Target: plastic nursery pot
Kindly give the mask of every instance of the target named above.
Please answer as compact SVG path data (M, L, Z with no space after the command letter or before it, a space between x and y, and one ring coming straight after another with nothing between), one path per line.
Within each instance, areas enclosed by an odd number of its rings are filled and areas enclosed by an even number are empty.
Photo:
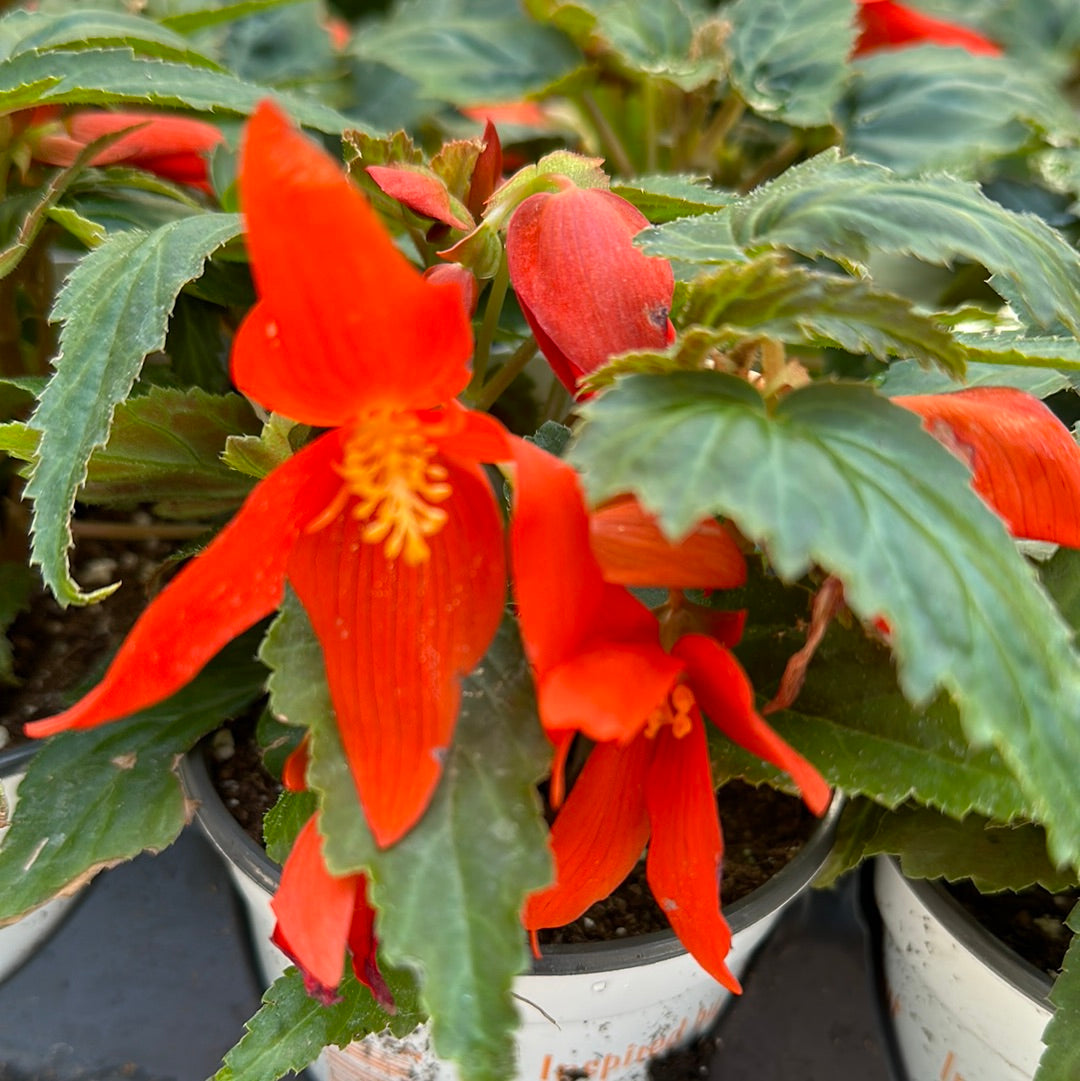
M671 932L660 932L606 943L547 946L528 974L519 975L513 987L522 1023L517 1035L518 1072L511 1081L554 1081L579 1076L615 1081L645 1081L649 1059L689 1042L711 1027L732 996L699 967ZM195 818L222 855L247 909L257 963L267 986L283 972L290 962L269 942L274 924L269 902L279 880L279 869L238 825L212 784L205 761L198 750L186 758L181 772L189 795L199 804ZM740 977L787 905L811 883L830 849L840 808L839 796L798 854L766 884L724 909L734 935L728 967ZM457 1071L433 1057L424 1026L402 1041L385 1034L370 1036L344 1049L329 1047L307 1073L318 1081L457 1081Z
M0 928L0 982L8 977L42 945L58 926L74 902L75 897L60 897L48 902L14 922ZM24 744L0 752L0 783L9 814L14 810L19 785L25 775L27 765L37 746L33 744ZM6 827L0 826L0 840L6 832Z
M883 966L888 1008L897 1055L911 1081L1031 1081L1043 1050L1042 1033L1053 1011L1047 1000L1053 981L998 940L967 913L961 905L936 883L905 878L894 860L882 857L874 863L874 891L883 926Z

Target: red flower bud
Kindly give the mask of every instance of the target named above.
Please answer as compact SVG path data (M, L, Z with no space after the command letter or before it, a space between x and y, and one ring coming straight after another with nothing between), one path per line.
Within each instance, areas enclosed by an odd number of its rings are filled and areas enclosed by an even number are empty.
M670 341L668 316L674 287L673 271L667 261L646 256L633 244L633 237L650 223L633 205L605 189L568 187L560 192L531 195L515 210L508 227L507 254L510 277L520 305L542 351L559 379L573 392L581 376L593 372L614 355L630 350L663 350Z

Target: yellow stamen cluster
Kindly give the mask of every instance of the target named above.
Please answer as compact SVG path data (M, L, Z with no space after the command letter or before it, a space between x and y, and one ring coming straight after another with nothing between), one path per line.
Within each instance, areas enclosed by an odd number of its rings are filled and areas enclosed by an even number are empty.
M692 727L692 711L696 706L696 699L691 689L686 684L678 683L661 706L653 712L647 721L644 731L645 737L654 738L665 725L670 725L675 738L681 738L688 734Z
M401 557L408 566L416 565L430 558L430 548L426 539L437 533L447 521L447 511L438 506L452 494L445 466L433 461L437 448L426 438L419 419L413 414L382 411L369 414L353 425L346 438L343 459L337 468L344 481L341 495L309 528L319 529L342 511L349 496L356 500L350 513L365 524L360 537L368 543L383 543L385 556L391 560Z

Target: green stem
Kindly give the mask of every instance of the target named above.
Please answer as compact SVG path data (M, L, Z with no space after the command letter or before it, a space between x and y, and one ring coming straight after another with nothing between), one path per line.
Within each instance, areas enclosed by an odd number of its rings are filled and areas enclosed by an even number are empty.
M587 91L580 95L581 103L596 131L601 145L616 171L628 177L635 173L635 169L627 151L619 137L593 96Z
M735 94L731 94L722 104L699 139L694 149L694 161L706 167L711 164L718 150L723 144L732 130L744 113L746 108L745 102Z
M473 403L474 408L481 411L487 411L518 376L537 353L538 349L536 342L530 337L519 346L506 362L478 392Z
M570 394L560 381L554 380L541 416L541 422L549 420L556 420L563 421L571 405Z
M490 358L491 347L499 321L509 284L509 277L507 261L504 251L490 287L482 321L477 333L473 362L473 371L467 394L471 398L480 393Z
M646 158L646 172L655 174L658 170L658 158L657 87L654 81L647 78L643 85L643 100Z
M773 178L794 161L803 148L803 140L800 134L793 134L779 145L773 153L761 163L751 176L739 185L739 190L744 193L750 192L760 184Z

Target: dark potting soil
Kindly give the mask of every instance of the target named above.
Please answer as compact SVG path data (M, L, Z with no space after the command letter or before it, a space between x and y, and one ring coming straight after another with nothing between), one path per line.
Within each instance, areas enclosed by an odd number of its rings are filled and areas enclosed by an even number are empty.
M1017 953L1052 977L1060 971L1073 934L1065 922L1073 908L1080 902L1080 888L1071 888L1060 893L1053 893L1039 886L1015 893L982 894L968 881L945 885L948 891L974 919Z
M43 586L33 590L27 609L19 614L8 629L16 686L0 686L0 747L23 741L22 727L26 722L59 713L73 700L77 688L93 681L158 586L164 562L176 544L152 535L144 539L111 540L93 537L81 538L72 552L72 572L84 590L95 589L120 581L120 587L104 601L90 605L61 607ZM138 528L138 520L124 524Z

